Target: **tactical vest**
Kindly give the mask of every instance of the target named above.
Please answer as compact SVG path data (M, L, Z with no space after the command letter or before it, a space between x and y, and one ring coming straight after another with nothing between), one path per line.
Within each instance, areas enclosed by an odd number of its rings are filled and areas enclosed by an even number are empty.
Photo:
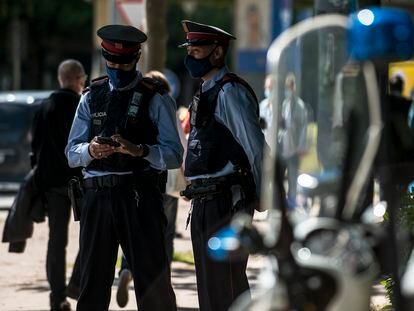
M89 104L91 117L91 129L89 141L96 136L102 136L109 137L115 134L119 134L124 138L134 144L142 144L153 145L157 143L158 130L149 117L149 105L152 98L156 92L161 93L165 93L160 84L155 80L148 78L143 78L133 89L124 91L110 90L109 82L107 78L103 78L91 84L90 89L90 100ZM100 159L94 159L86 168L90 170L117 172L131 171L137 173L150 169L149 162L142 158L120 153L114 153L106 158Z
M218 95L223 86L227 83L239 83L246 87L256 100L256 112L259 119L259 113L256 96L250 86L242 79L232 73L227 73L222 79L216 82L215 86L205 92L198 93L194 96L193 101L189 108L191 129L189 133L187 154L185 164L185 176L189 177L206 174L211 174L221 170L230 160L233 165L250 170L250 164L246 154L238 142L237 142L228 128L215 120L214 113L216 108Z

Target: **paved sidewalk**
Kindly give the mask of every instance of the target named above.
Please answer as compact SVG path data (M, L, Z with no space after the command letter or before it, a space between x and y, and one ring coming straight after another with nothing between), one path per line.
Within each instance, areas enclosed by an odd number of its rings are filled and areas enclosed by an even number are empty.
M49 287L47 282L45 268L48 228L46 223L36 224L33 236L28 242L24 254L8 253L8 244L0 243L0 311L15 311L19 310L36 311L49 310ZM195 274L193 265L173 261L172 268L172 282L177 298L177 304L180 311L187 311L198 310ZM190 231L185 229L185 223L189 206L188 202L180 200L180 204L177 223L177 232L182 233L182 238L175 239L175 252L191 252ZM79 224L72 221L70 225L70 235L67 253L67 276L70 276L77 251ZM112 296L110 310L137 310L133 288L133 283L130 284L129 297L129 302L125 308L120 308L116 302L117 277L112 290ZM262 259L254 256L249 263L248 273L252 286L256 284L256 278ZM0 229L2 234L7 211L0 211ZM73 299L69 299L73 310L77 304Z
M28 242L24 253L20 254L8 253L8 244L0 243L0 311L15 311L19 310L32 311L44 311L49 310L49 287L46 279L45 264L48 230L47 223L36 224L33 236ZM198 310L195 274L193 265L173 261L172 268L172 281L176 296L179 311L189 311ZM180 200L177 223L177 232L182 234L182 238L175 238L175 251L184 253L191 252L190 232L184 228L190 203ZM70 276L77 251L79 223L71 221L70 234L67 252L67 276ZM259 256L250 256L247 273L252 290L253 298L255 294L255 289L258 282L257 278L260 268L264 263L264 259ZM132 282L129 288L129 302L125 308L119 308L116 302L117 277L112 288L112 295L110 310L137 310ZM377 285L372 301L375 310L379 310L387 304L382 287ZM2 234L7 212L0 210L0 229ZM74 311L77 302L69 299ZM4 199L0 196L0 209L4 204ZM255 219L263 218L263 214L255 214ZM255 224L264 225L263 221L258 220ZM11 200L5 204L11 204Z

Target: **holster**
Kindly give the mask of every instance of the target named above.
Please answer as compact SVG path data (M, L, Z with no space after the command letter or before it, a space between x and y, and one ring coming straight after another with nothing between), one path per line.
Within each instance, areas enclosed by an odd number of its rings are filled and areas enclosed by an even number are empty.
M68 189L68 193L73 211L74 218L75 222L80 220L81 213L81 209L83 197L83 189L81 181L79 177L75 176L69 180Z
M189 199L200 198L230 190L236 185L240 185L240 189L243 193L243 198L250 202L255 196L255 184L252 173L248 170L236 167L234 173L227 175L218 177L210 178L202 178L191 181L191 185L190 183L185 190L180 192L180 195L188 198Z
M195 186L191 184L186 187L186 189L180 192L180 195L185 197L189 199L200 198L205 197L209 195L216 194L221 192L221 190L219 189L217 184L203 185Z

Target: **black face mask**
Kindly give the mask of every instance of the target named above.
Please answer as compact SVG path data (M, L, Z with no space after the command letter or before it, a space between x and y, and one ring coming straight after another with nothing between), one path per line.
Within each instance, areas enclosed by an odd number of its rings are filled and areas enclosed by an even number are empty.
M122 88L126 86L133 81L137 74L135 66L129 71L125 71L118 68L113 68L106 66L106 70L110 81L113 86L118 89L118 88Z
M184 62L185 66L193 78L198 78L202 77L215 67L216 66L212 65L209 59L212 54L215 50L217 48L215 48L205 57L200 59L196 59L196 58L188 54L186 56L184 60Z

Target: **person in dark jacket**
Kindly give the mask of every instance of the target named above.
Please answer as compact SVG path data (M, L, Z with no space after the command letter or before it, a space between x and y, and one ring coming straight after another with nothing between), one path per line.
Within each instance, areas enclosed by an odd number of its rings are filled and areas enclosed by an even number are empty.
M183 193L187 198L192 199L191 234L195 262L199 303L201 311L226 311L236 298L245 291L250 291L246 274L247 256L236 262L216 262L207 255L207 242L218 230L229 224L234 214L243 211L252 215L257 203L261 187L260 180L264 138L259 121L259 109L256 96L250 86L235 74L229 72L225 65L225 58L230 42L234 36L216 27L183 20L182 24L186 35L186 41L182 46L188 48L184 63L193 78L201 78L202 83L189 109L191 126L185 163L185 175L192 183Z
M46 201L49 230L49 237L46 264L47 278L51 288L50 299L51 310L70 310L70 304L66 299L67 295L66 278L66 248L68 241L68 227L71 210L71 205L68 193L68 182L72 176L82 176L79 168L70 168L66 159L64 151L75 112L80 99L80 95L84 87L87 76L81 63L77 60L69 59L60 63L58 70L58 79L60 88L51 94L42 104L35 117L33 131L32 149L34 157L34 161L37 166L35 177L36 184L44 193ZM76 260L70 284L75 288L79 283L78 260Z

